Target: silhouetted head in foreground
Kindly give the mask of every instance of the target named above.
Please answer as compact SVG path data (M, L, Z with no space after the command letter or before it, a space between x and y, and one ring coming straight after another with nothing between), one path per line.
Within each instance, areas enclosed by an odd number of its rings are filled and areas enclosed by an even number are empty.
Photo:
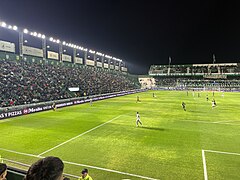
M62 160L57 157L51 157L51 156L39 160L33 164L32 165L29 169L25 178L25 180L63 180L63 173L64 165L62 161Z

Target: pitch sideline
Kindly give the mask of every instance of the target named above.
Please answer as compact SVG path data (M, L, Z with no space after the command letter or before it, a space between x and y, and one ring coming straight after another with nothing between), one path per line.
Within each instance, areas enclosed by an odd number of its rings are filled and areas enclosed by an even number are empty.
M94 166L83 164L73 162L65 161L63 160L64 163L72 165L81 166L90 168L104 171L111 172L119 174L126 175L134 177L136 177L149 180L159 180L154 178L153 178L140 175L124 172L119 171L105 168ZM12 150L4 149L5 148L0 148L0 150L13 153L27 156L38 158L45 158L42 156L26 153L20 152Z

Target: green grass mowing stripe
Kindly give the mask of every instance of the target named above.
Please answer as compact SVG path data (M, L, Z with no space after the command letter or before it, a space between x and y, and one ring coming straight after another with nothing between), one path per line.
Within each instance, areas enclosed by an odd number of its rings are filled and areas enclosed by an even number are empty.
M105 125L106 124L107 124L113 121L114 120L119 119L117 118L122 117L120 116L122 115L118 116L108 121L93 128L78 135L60 144L58 144L58 145L43 152L38 155L38 156L42 156L42 155L47 153L67 143L71 141L76 139L77 138L82 136L100 127Z

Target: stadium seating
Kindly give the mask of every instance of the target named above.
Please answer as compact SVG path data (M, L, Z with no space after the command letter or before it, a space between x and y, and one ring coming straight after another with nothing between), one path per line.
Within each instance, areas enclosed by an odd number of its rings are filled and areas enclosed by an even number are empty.
M0 107L6 107L16 105L27 104L32 103L49 101L83 96L87 96L127 90L139 88L140 86L135 77L131 77L120 72L116 73L98 70L93 68L83 68L46 64L34 63L30 63L26 61L20 61L2 60L0 63L0 87L1 85L0 94L1 94L0 101ZM80 89L78 93L73 93L68 90L69 87L79 87Z

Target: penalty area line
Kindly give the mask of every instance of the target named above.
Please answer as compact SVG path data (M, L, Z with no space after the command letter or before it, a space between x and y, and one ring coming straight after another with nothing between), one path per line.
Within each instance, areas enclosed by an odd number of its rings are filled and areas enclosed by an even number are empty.
M160 180L158 179L157 179L145 176L129 173L115 170L105 168L89 165L77 163L63 160L64 163L77 166L86 167L90 168L104 171L109 172L125 175L131 176L132 177L136 177L148 180ZM20 152L12 150L1 148L0 149L2 151L4 151L13 153L21 155L33 157L40 158L45 158L42 156L40 156L32 154Z
M205 152L206 151L202 150L202 159L203 163L204 175L204 180L208 180L207 169L206 163Z
M89 130L82 133L70 139L55 146L54 147L47 150L39 154L38 155L38 156L42 156L42 155L47 153L59 147L64 145L65 144L78 138L90 132L103 126L113 121L114 120L115 120L122 116L123 115L120 115L110 120L95 127L91 129L89 129Z

